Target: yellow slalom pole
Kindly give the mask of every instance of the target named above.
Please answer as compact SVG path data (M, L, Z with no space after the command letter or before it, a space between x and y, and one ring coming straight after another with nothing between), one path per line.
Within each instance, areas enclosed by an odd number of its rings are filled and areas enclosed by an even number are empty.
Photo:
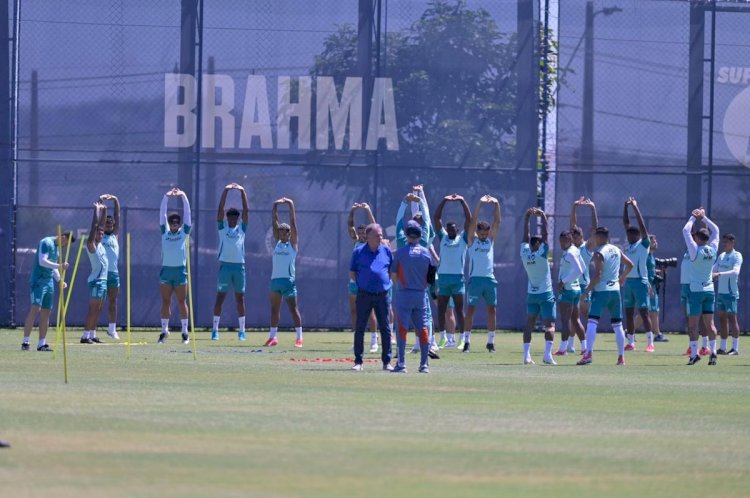
M188 234L186 237L186 252L187 274L188 295L189 313L190 323L193 345L193 357L195 361L197 359L196 350L196 344L194 322L192 294L191 269L190 244L190 238Z
M126 320L127 342L127 358L130 359L131 353L131 255L130 251L131 243L131 235L128 231L126 235L126 265L127 269L126 292Z
M66 385L68 382L67 357L66 339L64 319L65 315L61 312L62 322L60 326L60 329L62 333L64 368L64 379ZM61 308L64 306L64 272L60 272L61 276L59 283L59 302L58 307ZM57 232L58 230L58 242L60 255L62 255L62 232L61 227L58 223Z
M68 289L67 295L64 301L64 306L61 306L62 309L58 309L58 323L62 323L61 314L66 316L71 295L76 276L78 266L84 242L84 238L81 238L73 271L70 285ZM58 325L53 356L56 357L57 351L60 344L62 329ZM61 275L61 279L64 280L66 272L65 270ZM67 263L67 255L65 260ZM68 244L68 249L71 247Z

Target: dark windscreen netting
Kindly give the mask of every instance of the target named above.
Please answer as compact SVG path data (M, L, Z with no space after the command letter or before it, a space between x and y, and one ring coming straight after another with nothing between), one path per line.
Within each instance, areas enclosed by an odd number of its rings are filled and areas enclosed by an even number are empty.
M208 1L186 23L185 2L66 2L25 4L21 16L19 130L16 317L29 306L25 288L38 239L54 232L58 222L83 234L89 227L92 201L101 193L116 193L123 204L120 271L124 275L125 232L132 234L133 324L158 324L160 248L158 208L162 194L176 184L188 191L193 210L193 277L196 320L200 326L210 324L218 270L216 209L223 186L234 181L246 186L250 201L250 220L246 244L248 325L267 326L272 241L270 207L282 195L295 200L300 231L297 282L304 325L338 327L350 324L346 287L352 244L345 227L352 202L370 202L377 218L392 237L400 199L416 183L424 183L433 211L442 196L462 192L472 205L485 192L498 196L503 204L503 222L496 250L496 268L501 287L500 324L517 327L523 318L522 293L510 284L522 277L516 264L520 213L534 202L534 173L516 170L517 75L516 1L335 2L330 0L307 1L302 9L298 1ZM83 320L89 264L84 254L73 292L70 319L75 324ZM191 36L204 44L189 57L184 44ZM227 299L224 323L234 323L234 304ZM226 206L241 206L233 192ZM281 325L291 324L284 311ZM124 305L117 322L124 323Z

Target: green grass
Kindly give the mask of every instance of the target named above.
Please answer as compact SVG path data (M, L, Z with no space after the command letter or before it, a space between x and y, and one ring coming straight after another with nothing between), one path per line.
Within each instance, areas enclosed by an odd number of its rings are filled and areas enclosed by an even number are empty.
M747 496L750 483L750 356L720 357L718 366L685 366L686 336L673 336L652 355L638 351L627 356L628 366L616 368L613 335L599 335L594 365L574 367L577 356L561 358L557 367L521 365L521 334L498 334L496 355L484 352L485 334L475 334L471 354L443 350L429 375L416 374L417 356L408 355L408 375L382 373L377 363L367 363L365 373L353 373L348 363L279 361L291 358L348 358L351 346L349 333L307 333L303 350L291 348L292 334L280 334L281 344L270 353L252 353L266 337L254 331L244 344L226 331L218 344L199 333L197 362L173 333L167 345L155 345L156 332L134 334L133 340L150 344L133 346L129 361L123 345L78 345L78 331L69 333L69 385L63 383L63 356L20 351L20 331L0 331L0 437L13 443L12 449L0 451L0 480L3 496L331 496L574 496ZM535 333L532 353L539 364L544 338Z

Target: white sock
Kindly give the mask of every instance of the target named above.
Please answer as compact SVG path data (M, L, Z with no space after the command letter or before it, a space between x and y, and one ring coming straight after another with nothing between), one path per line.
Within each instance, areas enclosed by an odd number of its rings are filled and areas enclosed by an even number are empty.
M242 316L238 318L239 331L241 332L245 332L245 325L246 317L244 316ZM217 329L218 327L218 322L217 324Z
M697 355L698 353L698 341L690 341L691 357L693 357Z
M212 328L213 326L213 331L218 331L219 327L220 320L220 316L214 315L213 318L213 323Z
M589 353L593 353L594 346L597 334L598 320L589 318L587 325L586 336L587 347L585 351Z
M635 343L635 334L627 334L626 336L629 345L634 345Z
M189 320L187 319L181 319L181 330L183 334L188 332L188 326Z
M621 321L620 323L613 324L613 327L615 335L616 343L617 343L618 355L622 356L624 355L625 339L625 335Z
M87 339L89 337L89 333L88 330L84 330L82 334L81 340L82 339Z
M712 354L715 354L716 350L716 339L709 341L709 347Z
M568 342L569 340L565 339L567 340L561 340L558 351L562 352L567 351Z
M377 338L378 336L376 332L371 332L371 345L377 345Z
M96 337L96 330L91 330L90 333L89 337L92 339Z
M108 333L113 336L116 330L116 323L114 322L112 322L108 324Z
M648 332L646 333L647 339L647 344L649 345L653 345L654 336L653 332Z
M303 339L302 327L295 327L296 339L299 340Z
M720 342L720 349L726 351L727 345L727 339L722 338Z
M23 341L22 344L29 344L30 342L30 337L23 337Z
M549 358L551 357L551 353L553 345L553 341L545 341L545 349L544 358L550 359Z
M488 332L488 343L490 344L494 344L495 336L495 332L494 330Z
M447 332L448 331L444 330L442 331L441 332L441 341L443 340L447 340Z
M275 338L277 337L278 327L270 327L270 331L269 338Z
M42 347L43 346L46 344L46 338L42 338L44 339L39 339L38 343L38 347Z
M169 319L167 318L162 318L161 321L161 327L162 333L168 333L169 323Z
M708 346L708 337L706 336L702 336L702 346L703 348L707 348Z
M464 342L470 342L471 335L471 331L470 330L464 332Z
M530 353L531 343L523 343L524 357L525 359L530 358Z
M732 340L732 345L733 343L732 349L733 349L738 352L739 352L739 337L733 337Z
M587 349L587 341L588 340L585 339L581 340L581 349L582 351L586 351Z

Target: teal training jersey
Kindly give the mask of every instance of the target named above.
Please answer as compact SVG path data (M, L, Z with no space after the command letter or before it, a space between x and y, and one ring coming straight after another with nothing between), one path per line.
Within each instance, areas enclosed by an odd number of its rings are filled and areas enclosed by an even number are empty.
M581 284L580 279L582 274L566 283L564 279L570 275L578 273L584 266L584 262L579 249L574 245L572 244L562 255L559 266L559 280L564 282L564 289L577 291L581 290Z
M297 253L290 241L286 243L278 241L274 249L272 259L272 279L283 278L295 279L295 261Z
M734 272L733 274L727 275L720 275L718 279L718 294L730 294L736 297L739 297L738 277L743 260L741 253L734 249L731 253L723 252L719 255L715 264L715 271L720 272Z
M688 251L686 251L683 256L680 267L680 285L690 285L690 255Z
M649 238L647 237L633 244L628 244L625 249L625 255L633 262L633 267L631 271L627 276L628 279L635 279L643 281L644 283L648 281L647 259L649 254L650 242Z
M654 285L656 273L655 258L652 253L649 253L646 263L647 268L648 282Z
M471 244L468 248L470 267L469 277L486 277L494 279L494 245L492 239L481 240L476 236Z
M118 273L119 247L118 239L116 234L112 233L113 234L105 234L102 239L101 244L105 248L108 264L108 272L113 273Z
M440 241L440 263L438 269L438 275L464 275L466 254L468 246L466 233L462 231L453 239L449 239L446 229L443 229L437 234Z
M601 254L603 258L603 266L600 279L594 290L597 291L620 291L619 279L621 259L621 250L617 247L611 244L605 244L594 251Z
M549 262L547 258L548 252L548 244L542 243L536 251L532 251L529 243L525 242L521 244L520 254L523 264L528 276L527 292L530 294L540 294L552 291L552 283Z
M238 264L244 264L244 259L245 253L244 249L245 235L247 227L245 223L241 222L231 229L223 220L218 222L218 231L219 241L218 258L220 262Z
M713 267L717 256L717 251L711 246L707 244L698 247L696 257L690 263L690 292L714 292L714 286L712 276Z
M183 225L175 232L166 229L165 225L160 225L162 236L162 266L171 267L179 267L186 266L186 241L190 231L191 227L187 225Z
M580 281L582 288L585 288L588 284L590 280L590 264L593 257L593 253L586 246L586 242L585 240L579 248L581 257L583 261L584 265L584 269L583 274Z
M39 254L46 254L49 261L53 263L58 263L59 259L59 252L55 237L46 237L41 240L38 245L36 257L35 256L31 278L32 280L43 279L52 279L54 270L44 267L39 264Z
M91 266L91 272L87 280L90 283L99 280L106 280L108 271L108 261L106 249L102 243L97 244L94 252L87 251Z

